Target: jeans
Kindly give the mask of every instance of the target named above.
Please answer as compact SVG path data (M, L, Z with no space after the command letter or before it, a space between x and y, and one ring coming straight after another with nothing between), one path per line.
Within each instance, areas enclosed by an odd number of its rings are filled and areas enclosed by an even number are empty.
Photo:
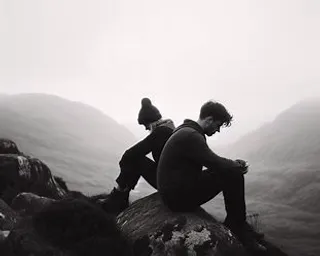
M239 224L243 223L246 219L245 189L244 186L244 176L241 172L237 172L233 170L221 170L221 171L205 169L191 187L180 189L174 189L162 193L163 202L173 211L193 211L201 205L209 201L221 192L222 192L224 197L225 207L227 214L226 222L230 223Z
M127 188L134 189L138 181L141 176L153 187L157 190L157 181L156 177L157 165L154 161L147 157L142 157L144 158L140 158L133 161L122 161L120 162L120 166L121 170L119 175L116 180L116 181L119 185L122 188Z

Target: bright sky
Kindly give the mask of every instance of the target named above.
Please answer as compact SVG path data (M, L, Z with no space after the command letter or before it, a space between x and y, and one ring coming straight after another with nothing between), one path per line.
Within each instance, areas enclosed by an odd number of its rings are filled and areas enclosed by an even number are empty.
M197 118L200 106L208 99L218 100L226 105L235 118L235 126L252 128L272 119L280 112L303 98L320 96L320 0L204 0L164 0L158 1L146 0L0 0L0 93L44 92L87 103L101 110L121 123L135 123L140 106L141 97L149 96L165 117L171 117L178 123L187 117Z

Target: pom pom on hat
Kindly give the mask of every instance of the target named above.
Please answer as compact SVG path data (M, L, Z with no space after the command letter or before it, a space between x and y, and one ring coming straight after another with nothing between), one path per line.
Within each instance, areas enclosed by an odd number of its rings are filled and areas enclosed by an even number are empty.
M162 118L162 117L158 109L154 106L149 98L143 98L141 101L141 108L139 112L138 119L138 123L140 124L147 125L153 122L157 121Z
M141 101L141 103L142 107L147 106L151 106L152 104L151 100L148 98L143 98Z

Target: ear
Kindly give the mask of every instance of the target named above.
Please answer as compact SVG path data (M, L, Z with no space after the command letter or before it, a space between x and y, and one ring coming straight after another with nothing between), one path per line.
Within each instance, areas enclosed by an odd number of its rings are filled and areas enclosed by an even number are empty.
M212 123L213 121L213 117L212 116L208 116L207 118L206 116L206 122L208 123Z

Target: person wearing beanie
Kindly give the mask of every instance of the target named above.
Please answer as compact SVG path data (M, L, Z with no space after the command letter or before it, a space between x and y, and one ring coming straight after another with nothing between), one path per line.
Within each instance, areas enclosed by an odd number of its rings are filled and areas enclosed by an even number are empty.
M116 179L117 185L106 198L102 202L103 209L108 212L117 214L126 208L129 204L128 200L130 191L135 188L141 175L153 188L157 189L157 167L161 152L166 142L172 134L175 127L173 121L170 119L162 119L162 116L159 110L154 106L149 98L143 98L141 101L141 108L138 115L138 123L144 126L146 130L150 130L150 134L145 138L125 151L119 163L120 169L120 174ZM153 160L147 157L150 152L152 154Z

